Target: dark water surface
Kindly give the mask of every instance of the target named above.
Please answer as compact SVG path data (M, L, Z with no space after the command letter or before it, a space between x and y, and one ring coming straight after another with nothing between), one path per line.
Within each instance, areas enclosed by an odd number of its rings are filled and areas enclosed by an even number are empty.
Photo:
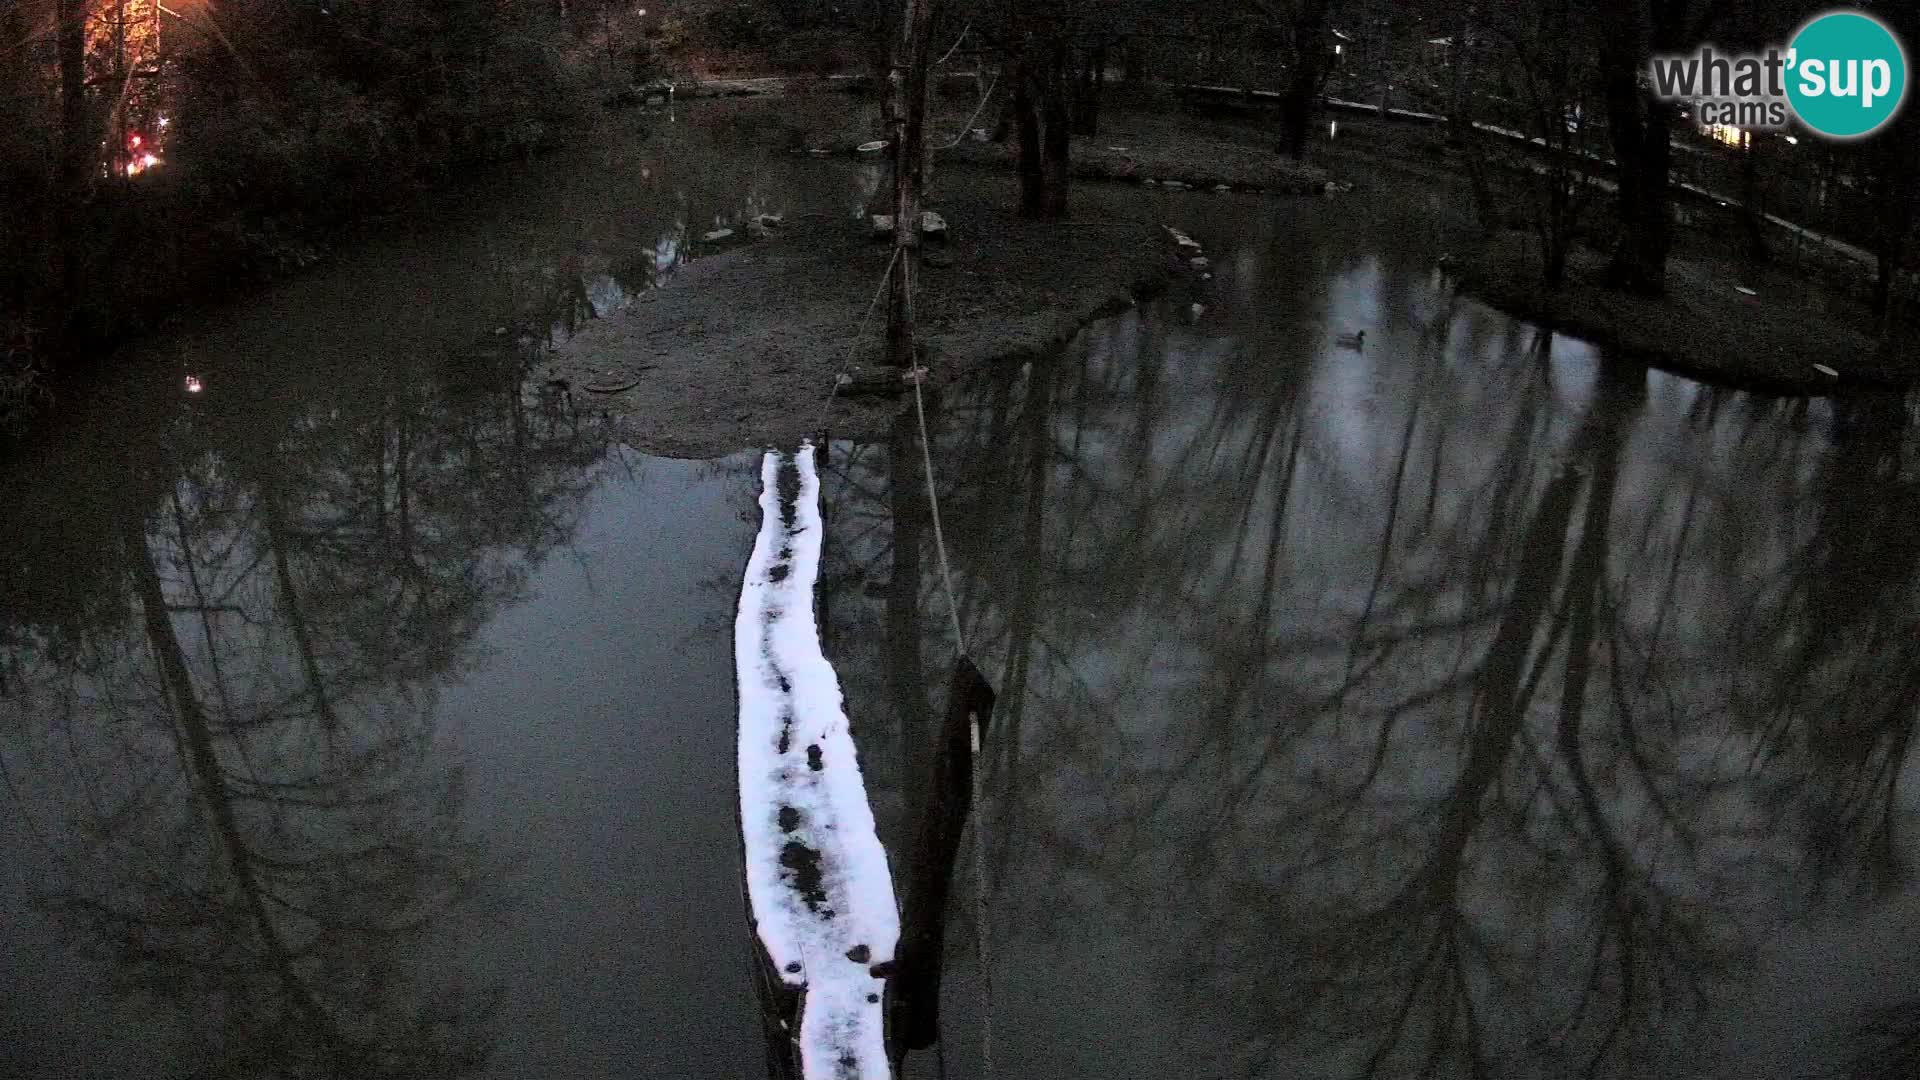
M1909 1077L1920 1011L1911 734L1920 693L1916 443L1898 401L1795 407L1619 365L1448 294L1436 278L1426 196L1278 201L1107 192L1197 235L1213 260L1215 296L1197 324L1171 303L1101 322L1057 357L973 379L940 403L934 451L968 647L1000 691L985 800L986 922L969 852L952 911L946 1022L950 1075L1004 1077ZM0 800L0 1076L763 1076L736 859L731 617L754 520L754 455L690 464L620 450L603 423L519 380L521 359L679 257L688 236L759 211L851 213L870 175L743 149L744 133L682 113L666 136L532 167L443 227L400 234L164 342L0 474ZM952 644L911 428L875 444L834 443L826 471L821 614L899 877ZM1338 349L1335 334L1362 328L1365 351Z
M1617 364L1447 293L1433 276L1418 197L1259 204L1174 197L1164 211L1209 247L1219 302L1194 325L1164 309L1099 323L1056 359L952 394L935 456L968 646L1000 691L986 813L988 986L978 980L977 881L970 868L952 916L948 1063L957 1075L983 1075L983 1039L996 1076L1416 1077L1920 1076L1920 917L1911 741L1920 702L1918 442L1898 400L1793 406ZM850 583L825 605L852 708L876 772L917 777L927 739L897 718L934 714L952 647L910 431L887 444L839 447L828 519L842 521L824 580ZM915 789L911 779L888 789L898 851ZM1365 351L1338 348L1336 335L1363 328Z
M739 885L734 791L731 621L739 570L753 536L756 460L692 463L644 458L614 446L605 423L522 381L525 358L698 252L699 234L762 213L853 213L871 174L752 149L743 126L687 110L649 115L653 139L619 141L478 181L471 199L241 306L130 352L111 379L0 473L0 800L0 1075L39 1077L285 1076L734 1077L762 1070Z

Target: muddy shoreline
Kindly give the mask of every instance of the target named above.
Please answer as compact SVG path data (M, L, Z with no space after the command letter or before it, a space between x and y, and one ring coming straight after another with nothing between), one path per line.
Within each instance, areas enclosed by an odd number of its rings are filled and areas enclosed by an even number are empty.
M538 363L533 377L614 420L624 441L647 453L684 458L712 458L745 448L793 445L803 438L882 436L910 398L902 393L841 393L843 373L863 388L895 376L882 362L884 309L874 303L893 249L864 220L849 217L786 221L732 249L698 260L621 311L587 325ZM941 176L931 206L950 223L947 240L926 242L917 303L930 386L937 388L974 369L1056 348L1089 322L1163 290L1184 266L1166 229L1142 217L1092 210L1060 223L1031 222L1016 216L1013 178L966 171Z

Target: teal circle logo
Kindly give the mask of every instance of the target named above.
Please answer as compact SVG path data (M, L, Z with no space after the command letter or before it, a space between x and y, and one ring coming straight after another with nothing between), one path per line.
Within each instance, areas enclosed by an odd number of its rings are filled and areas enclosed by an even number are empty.
M1868 135L1891 120L1902 104L1907 89L1907 62L1901 43L1885 25L1873 17L1855 11L1837 11L1816 17L1804 25L1790 43L1786 90L1790 104L1802 122L1818 134L1845 140Z

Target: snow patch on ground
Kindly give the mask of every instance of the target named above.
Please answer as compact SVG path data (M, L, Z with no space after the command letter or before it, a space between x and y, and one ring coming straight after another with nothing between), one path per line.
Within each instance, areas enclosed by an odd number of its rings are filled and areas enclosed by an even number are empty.
M877 836L835 672L822 653L814 609L814 594L823 536L814 448L809 442L791 460L771 451L762 460L761 527L744 576L735 629L739 708L738 768L747 883L757 933L785 984L802 990L800 1046L806 1078L887 1078L882 979L870 969L893 960L900 924L886 853Z

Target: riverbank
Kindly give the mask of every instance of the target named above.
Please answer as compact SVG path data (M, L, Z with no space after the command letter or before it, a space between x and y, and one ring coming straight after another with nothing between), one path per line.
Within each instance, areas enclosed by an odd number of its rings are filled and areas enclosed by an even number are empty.
M100 90L90 69L85 102L40 93L0 92L0 170L8 177L0 212L0 432L40 418L49 408L48 386L60 388L118 345L165 327L188 312L299 273L379 227L371 223L477 171L553 152L592 136L604 93L626 81L648 47L635 44L626 62L617 61L613 19L589 29L555 15L425 5L408 17L382 18L370 9L240 15L216 39L183 25L170 32L163 77ZM118 63L148 75L161 71L156 31L119 44ZM11 56L27 86L61 84L51 48ZM66 160L56 149L62 131L84 133L85 159ZM255 70L229 61L235 55L300 58Z
M1113 100L1103 110L1098 135L1073 135L1070 147L1071 174L1075 179L1155 184L1177 188L1283 194L1320 193L1333 178L1318 165L1294 161L1275 152L1272 133L1247 125L1211 122L1184 112L1165 92L1110 89ZM980 138L996 126L1002 94L996 91L983 111L977 94L954 90L935 98L927 123L940 163L1014 169L1018 148L1012 136L997 142ZM887 139L875 102L855 96L854 106L783 124L780 136L788 152L863 157L857 148ZM846 98L845 87L782 89L795 100L828 92Z
M1722 385L1786 394L1821 394L1849 388L1899 388L1913 385L1920 376L1920 358L1910 346L1885 352L1859 327L1871 324L1862 313L1838 312L1810 303L1802 282L1788 274L1675 256L1669 262L1669 289L1666 298L1643 297L1608 288L1602 281L1607 256L1590 248L1577 248L1570 258L1565 286L1556 291L1544 287L1531 235L1506 232L1459 261L1454 269L1461 290L1509 313L1587 339L1604 348L1674 372Z
M1176 112L1130 109L1108 113L1097 136L1076 136L1071 143L1071 173L1080 179L1154 184L1167 187L1283 194L1321 193L1332 180L1325 169L1284 157L1275 151L1271 136L1250 130L1227 132L1196 127L1192 118ZM1012 138L1000 143L974 141L970 136L941 151L942 160L1013 168L1017 150Z
M893 250L862 219L814 217L779 223L769 236L697 261L617 314L593 322L549 353L535 377L569 393L580 407L604 410L634 448L669 457L712 457L745 447L794 443L804 437L875 437L884 435L904 401L898 394L842 393L839 377L847 373L860 389L893 376L882 364L884 303L874 304ZM927 241L916 304L930 385L936 387L982 365L1041 352L1065 341L1086 322L1164 288L1179 269L1174 245L1160 223L1096 206L1079 206L1073 222L1027 221L1016 215L1014 179L970 170L938 176L932 208L949 222L948 239Z

